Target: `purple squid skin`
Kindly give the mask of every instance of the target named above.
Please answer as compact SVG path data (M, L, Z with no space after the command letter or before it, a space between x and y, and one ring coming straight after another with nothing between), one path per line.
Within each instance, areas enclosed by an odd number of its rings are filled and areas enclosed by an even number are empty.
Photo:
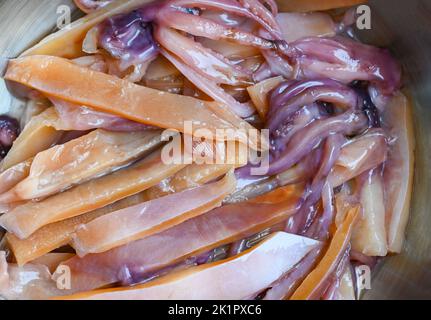
M5 156L12 145L15 139L18 137L20 130L19 122L15 119L5 115L1 115L0 118L0 159Z
M293 49L287 54L296 61L305 77L326 77L334 79L344 83L348 83L358 80L369 81L377 85L385 95L390 95L401 87L401 69L397 62L392 56L388 50L379 48L354 41L350 39L342 37L326 38L311 37L298 40L288 45Z
M332 134L341 133L339 134L349 135L361 132L367 128L368 121L364 114L359 111L347 111L339 115L325 119L316 120L298 132L294 135L278 158L271 162L268 174L270 175L279 173L289 168L298 162L325 138Z
M106 20L99 27L99 45L114 57L123 60L129 65L146 62L158 55L159 51L158 45L153 38L151 21L154 19L155 11L152 6L134 10L129 13L117 15Z
M287 81L282 83L271 93L270 100L271 107L267 117L267 127L270 131L274 131L285 121L289 119L301 108L305 105L311 104L317 101L332 103L343 106L347 109L352 109L357 106L358 98L354 90L347 86L331 79L314 79L312 80Z
M333 217L334 213L332 205L330 204L332 196L332 187L327 181L327 177L338 158L345 139L342 134L335 134L329 136L322 147L323 151L321 158L320 166L316 172L311 182L306 189L303 196L304 200L303 204L299 212L295 215L293 220L290 224L289 231L296 233L304 234L310 237L320 240L326 240L325 237ZM321 197L325 198L325 204L323 212L320 218L315 221L315 217L317 213L314 207ZM312 222L319 224L314 229L310 231Z

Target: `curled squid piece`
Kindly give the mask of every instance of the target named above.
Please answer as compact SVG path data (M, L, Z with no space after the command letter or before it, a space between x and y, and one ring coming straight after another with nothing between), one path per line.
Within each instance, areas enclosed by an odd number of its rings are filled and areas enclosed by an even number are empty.
M271 93L270 102L271 107L268 113L267 126L271 131L276 130L283 122L289 120L302 107L312 104L317 101L331 103L335 105L340 106L348 110L352 110L356 108L358 101L357 95L354 90L336 81L329 79L313 79L315 80L293 81L286 81L281 84Z
M172 175L184 167L182 159L178 159L171 164L162 163L160 151L157 151L147 157L131 166L102 177L94 179L70 189L37 202L28 202L14 209L0 217L0 225L21 239L25 239L42 227L46 225L80 215L105 206L127 197L143 191L159 183L164 179Z
M64 263L72 271L72 287L75 292L95 289L124 280L121 275L128 274L136 283L162 269L201 254L218 247L238 240L281 222L297 212L303 189L303 185L289 185L272 191L255 199L244 202L225 205L198 216L159 233L98 254L89 254L81 258L77 256Z
M228 173L222 180L199 187L190 189L145 202L138 205L120 210L98 218L78 228L75 233L72 245L76 250L78 255L83 256L86 254L103 252L108 250L125 244L129 242L147 237L155 233L163 231L189 219L195 217L216 207L221 205L222 200L229 194L235 190L236 181L232 173ZM182 200L187 198L187 202Z
M311 250L317 246L319 242L295 235L280 232L272 235L254 247L232 258L187 269L181 272L173 273L150 282L130 288L118 288L80 293L70 296L63 297L63 299L186 299L244 299L265 289L295 265ZM250 274L255 275L250 278Z
M214 40L228 40L236 42L242 45L254 46L260 49L270 49L274 48L274 43L271 41L241 30L235 30L234 28L225 26L214 21L200 16L183 13L177 10L162 10L157 16L157 22L161 24L167 25L174 29L182 31L191 34L195 36L204 37Z
M353 111L349 111L330 118L317 120L311 123L303 129L294 134L289 142L278 158L271 162L269 170L269 174L273 174L278 173L291 167L303 159L305 155L312 151L317 144L324 138L331 134L337 133L347 135L363 131L367 124L367 119L363 114Z
M308 78L325 77L337 80L344 83L349 83L356 80L360 80L369 81L377 86L381 90L382 94L389 96L401 87L401 71L400 67L396 61L391 55L388 50L367 45L345 38L340 37L328 38L311 37L298 40L289 45L291 50L286 54L295 60L303 76Z

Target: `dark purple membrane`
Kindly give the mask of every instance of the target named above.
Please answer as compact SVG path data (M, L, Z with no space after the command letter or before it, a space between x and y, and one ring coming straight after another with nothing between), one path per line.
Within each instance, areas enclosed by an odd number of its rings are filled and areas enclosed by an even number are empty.
M152 26L151 22L154 18L157 10L156 5L152 4L143 8L129 12L131 13L117 15L106 20L99 26L99 45L114 57L121 60L127 67L135 64L143 63L152 59L159 53L159 48L152 35Z
M0 159L5 157L7 153L12 145L14 141L18 136L20 131L19 122L15 119L5 115L1 115L0 118Z
M370 96L369 91L369 83L364 81L356 81L351 84L351 87L355 90L358 95L359 99L359 106L363 111L367 117L369 122L369 128L381 128L381 121L379 111L375 104L373 102Z

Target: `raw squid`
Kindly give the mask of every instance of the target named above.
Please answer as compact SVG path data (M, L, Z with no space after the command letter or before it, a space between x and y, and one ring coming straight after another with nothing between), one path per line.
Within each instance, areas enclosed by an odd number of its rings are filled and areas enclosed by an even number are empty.
M162 180L170 176L185 166L179 158L177 162L167 165L161 161L160 150L131 166L113 173L85 183L64 192L55 195L38 202L29 202L12 210L0 217L0 224L8 231L13 233L21 239L25 239L38 229L48 224L59 221L85 213L112 203L126 197L140 192L158 183Z
M4 158L8 150L19 135L19 124L17 120L8 116L2 115L0 118L0 159Z
M303 76L308 78L323 77L331 78L344 83L349 83L355 80L360 80L369 81L374 84L380 89L382 93L389 96L401 87L401 71L399 66L396 61L387 50L369 46L343 37L329 38L310 37L298 40L290 44L290 48L293 52L289 52L286 54L295 60Z
M23 83L47 94L73 103L87 105L98 110L115 114L128 119L142 123L175 130L189 134L194 132L185 132L184 123L190 122L195 130L202 128L209 130L216 137L216 129L234 129L233 138L245 143L250 143L252 147L257 148L258 142L247 138L247 133L236 129L244 129L252 127L247 123L234 116L230 111L215 104L180 95L171 94L140 86L118 78L77 66L65 59L47 56L31 56L10 61L6 79ZM64 73L68 73L67 79L59 76ZM31 77L26 76L30 73Z
M78 255L82 256L89 253L96 253L106 251L137 239L143 238L172 227L178 224L212 209L220 205L223 199L235 189L236 183L235 179L232 173L228 173L222 180L199 187L172 194L131 207L120 210L98 218L78 228L75 233L72 244ZM180 199L188 199L188 201L183 201Z
M270 78L262 81L252 86L248 86L247 90L259 114L262 119L266 119L266 115L269 109L269 101L268 96L269 92L275 88L283 81L283 77L279 76L278 77Z
M99 112L85 106L78 106L72 103L53 98L49 99L52 101L56 109L59 119L60 124L56 127L62 130L78 130L83 131L100 128L110 131L124 132L141 131L155 128L143 124L118 117L107 113Z
M86 13L92 12L104 7L114 1L112 0L74 0L74 2L80 9Z
M42 265L47 267L51 274L55 272L60 264L61 263L71 258L76 255L72 253L68 253L54 252L52 253L48 253L36 259L31 263L33 264L37 264Z
M264 289L285 273L297 263L311 250L319 244L319 242L302 237L285 233L276 233L251 249L229 259L190 268L184 271L171 274L148 283L130 288L120 288L86 292L61 298L65 299L196 299L243 299ZM253 277L248 276L253 273Z
M336 27L330 15L325 13L319 12L300 13L288 12L282 12L277 15L276 19L282 31L282 38L289 43L306 37L330 37L335 36Z
M39 152L47 149L56 143L60 138L62 134L56 127L58 120L58 116L53 108L49 108L40 114L32 118L15 141L9 153L1 163L1 171L8 169L35 156Z
M86 213L81 215L46 225L35 232L26 239L20 239L12 233L5 234L6 240L14 255L15 260L20 267L30 261L37 259L54 250L70 243L72 234L78 226L90 222L98 217L124 208L138 204L146 200L142 192L106 206Z
M387 239L385 225L385 213L384 192L380 167L365 173L357 178L357 188L360 188L359 201L362 207L362 211L353 229L352 238L352 249L368 256L386 256L387 252Z
M225 165L221 164L198 164L194 163L181 170L171 177L164 180L159 184L145 191L146 198L149 200L158 198L172 193L179 192L190 188L197 187L214 180L225 174L230 170L232 170L234 166L229 164Z
M367 2L364 0L322 0L318 1L314 0L276 0L279 10L282 11L308 12L315 11L322 11L332 9L352 6Z
M149 153L161 144L161 131L156 131L125 133L115 133L102 130L96 130L88 134L62 145L55 146L45 151L38 153L32 162L29 175L7 193L17 196L13 201L39 198L48 196L89 180L95 177L107 174Z
M346 216L344 221L337 230L334 235L329 246L322 259L317 266L305 279L297 289L292 296L291 299L296 300L300 300L319 299L326 289L328 277L336 270L340 262L348 249L353 226L358 215L359 207L351 209Z
M387 158L388 146L386 134L380 129L370 129L367 133L353 139L345 145L343 146L339 157L333 169L328 178L331 184L335 187L339 186L351 179L385 162Z
M51 275L47 266L39 264L33 264L22 267L6 263L5 251L0 251L0 297L4 299L13 300L19 299L22 300L32 299L30 300L46 299L53 296L61 294L61 290L57 290L55 282L51 279Z
M65 263L72 271L72 288L73 292L95 289L121 280L122 270L138 282L142 278L170 265L174 265L184 259L204 253L221 245L230 243L274 225L285 219L296 212L299 206L300 197L303 191L303 185L292 185L276 189L271 192L246 202L225 205L169 229L148 237L99 254L89 254L81 258L75 257Z
M68 58L76 58L82 56L82 41L89 30L106 19L120 13L124 13L151 2L153 0L130 0L126 1L115 1L107 6L72 23L69 28L64 28L46 37L37 44L24 52L20 56L41 55L50 55Z
M15 165L7 169L0 173L0 194L1 194L13 188L14 186L27 177L30 171L30 167L33 159L30 159L26 161Z
M399 253L402 249L406 225L408 220L413 182L414 162L414 148L415 144L412 118L411 111L412 107L407 98L401 93L397 93L390 102L384 113L384 120L383 125L388 128L390 137L394 139L390 149L384 171L383 177L385 189L387 221L388 247L389 251Z
M321 254L324 249L320 246L310 251L300 262L285 275L281 278L265 293L264 300L284 300L289 298L301 283L304 279L313 269L316 265Z

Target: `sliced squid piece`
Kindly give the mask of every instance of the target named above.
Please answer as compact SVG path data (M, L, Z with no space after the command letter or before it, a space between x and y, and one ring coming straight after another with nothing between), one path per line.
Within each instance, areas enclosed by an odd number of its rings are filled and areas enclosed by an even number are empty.
M282 36L285 41L292 42L307 37L330 37L335 36L336 26L330 15L322 12L303 13L288 12L290 13L279 13L276 18L282 32Z
M319 299L324 292L326 288L328 278L335 272L339 263L342 259L349 245L353 227L359 212L359 207L355 207L348 211L343 222L337 229L331 241L329 246L322 259L316 267L304 280L291 297L292 300L304 300Z
M353 230L352 237L352 249L365 255L370 256L386 256L387 252L387 246L385 224L385 213L384 192L381 175L378 169L364 173L357 179L361 189L360 192L360 199L359 199L362 209L362 213L359 217Z
M18 82L54 97L80 105L85 105L100 111L113 114L131 120L145 124L175 130L192 135L194 130L205 129L210 132L216 138L224 141L227 139L239 141L257 149L259 149L258 136L249 135L247 131L237 129L252 129L253 127L235 115L225 106L216 103L199 100L192 97L178 95L147 88L113 76L78 66L66 59L50 56L29 56L10 61L5 79ZM217 130L232 130L233 135L217 135ZM62 77L65 73L69 77ZM187 122L190 126L184 126Z
M298 263L307 253L318 245L318 241L287 233L279 232L274 234L254 247L240 254L229 259L190 268L183 271L173 273L142 285L129 288L119 288L87 292L65 297L65 299L130 299L134 300L151 299L244 299L263 290Z
M388 154L388 158L385 167L383 176L385 189L386 203L387 225L388 245L389 251L397 253L401 252L405 235L405 229L408 221L413 182L414 170L414 150L415 146L414 133L412 118L412 107L407 98L402 94L398 93L390 101L383 116L384 125L388 128L390 137L393 139L393 143Z
M233 173L228 173L222 180L199 187L172 194L131 207L120 210L98 218L78 228L75 233L72 244L79 256L83 256L89 253L99 253L125 244L129 242L147 237L155 233L160 232L201 214L221 205L222 201L226 196L234 191L236 186L236 181Z
M46 225L52 223L80 215L105 206L127 197L145 190L154 185L185 167L181 158L171 164L166 164L162 162L160 150L156 152L133 165L105 176L98 178L77 186L64 192L55 195L38 202L29 202L16 208L0 217L0 225L21 239L25 239L37 230Z
M50 107L51 107L51 104L49 100L45 98L40 98L38 99L32 99L27 102L25 106L25 109L20 119L20 124L21 128L23 128L29 123L32 118L40 114Z
M0 165L2 171L6 170L33 157L38 153L51 147L61 138L62 133L58 130L56 128L58 121L58 116L54 108L49 108L31 119L15 141L11 149Z
M139 123L118 117L107 113L99 112L85 106L76 105L72 103L60 100L61 99L51 98L51 100L55 106L61 125L61 130L70 130L68 131L77 130L84 131L98 128L110 131L124 132L141 131L149 129L154 129L156 128Z
M334 298L336 300L356 300L355 287L357 285L355 285L352 273L351 265L349 263L341 278L337 289L335 293Z
M68 260L72 258L72 257L76 255L72 253L65 253L56 252L52 253L48 253L36 259L32 262L32 264L36 264L46 266L50 272L51 274L55 272L60 264L63 262Z
M37 44L23 53L21 56L38 55L49 55L70 58L76 58L83 55L82 48L82 42L89 30L106 19L113 16L121 13L125 13L149 3L154 0L131 0L127 1L115 1L103 8L87 15L82 18L75 21L67 28L64 28L46 37Z
M279 76L273 78L267 79L247 88L247 90L253 103L257 110L261 118L262 119L266 119L266 115L269 109L269 92L276 88L283 81L283 77Z
M0 194L1 194L13 188L14 186L27 177L30 171L30 167L33 159L29 159L29 160L19 163L0 173Z
M367 171L376 167L386 161L389 147L388 149L387 137L382 129L372 129L367 133L354 139L347 144L343 146L339 157L328 178L332 186L336 187L341 185L345 182Z
M339 8L352 6L367 2L367 0L276 0L280 12L286 11L287 12L301 12L322 11Z
M47 266L39 264L30 264L23 267L19 267L14 264L8 264L6 260L6 256L4 251L0 251L0 298L11 300L39 300L62 294L61 290L57 289L56 282L51 279L51 275Z
M142 192L106 206L86 213L78 216L46 225L35 232L26 239L20 239L12 233L6 233L5 237L8 245L11 250L18 265L21 266L31 261L37 261L52 251L71 242L71 236L78 226L89 222L101 216L127 207L136 205L145 201L144 193Z
M164 180L157 185L145 191L146 199L149 200L155 199L173 193L183 191L187 189L197 187L216 179L234 168L234 165L225 164L227 165L219 164L195 164L195 163L186 167L171 177Z
M273 191L249 201L222 206L167 230L148 237L99 254L89 254L82 258L75 257L64 263L70 268L72 275L72 288L73 292L96 289L122 280L120 275L125 273L137 279L150 275L163 268L173 265L193 256L197 256L217 247L242 239L274 225L286 219L297 212L304 189L304 185L290 185Z
M182 75L167 59L160 55L153 61L149 65L144 77L145 81L157 80L161 81L161 80L169 78L174 78Z
M259 49L255 47L243 45L229 41L225 40L214 40L207 38L199 38L198 41L200 43L205 47L210 49L220 54L229 59L234 60L239 60L249 58L260 55Z
M81 137L70 141L62 145L58 145L37 154L31 165L29 176L15 186L9 193L16 195L15 201L45 197L56 193L99 176L105 175L149 153L162 143L161 138L161 131L157 130L152 131L123 133L119 132L110 132L99 129Z
M154 199L169 194L182 191L190 188L197 187L214 180L224 175L230 170L243 166L247 163L247 148L238 144L233 145L222 143L217 143L205 153L206 159L210 160L209 163L199 163L194 162L172 176L164 180L159 184L145 191L148 200ZM204 149L199 147L200 143L195 145L195 150L200 149ZM205 148L208 144L204 143L203 147ZM201 152L194 152L201 155ZM218 161L218 158L223 161ZM218 156L223 155L223 157Z

